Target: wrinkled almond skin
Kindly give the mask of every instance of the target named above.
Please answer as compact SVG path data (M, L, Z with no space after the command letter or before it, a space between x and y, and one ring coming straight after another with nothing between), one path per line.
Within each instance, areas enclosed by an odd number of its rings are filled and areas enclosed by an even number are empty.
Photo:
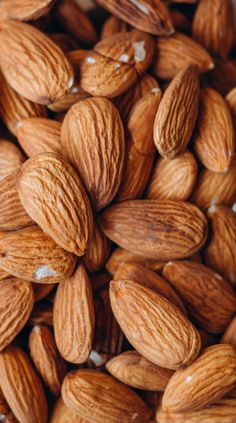
M106 369L117 379L126 384L134 388L147 390L154 391L164 391L167 384L169 380L173 373L173 371L158 366L154 364L147 360L134 350L125 352L115 357L108 361L106 365Z
M192 320L206 331L214 333L222 333L230 322L236 313L236 296L232 288L229 283L211 269L199 263L187 261L171 262L167 263L163 270L163 275L171 284L183 300L187 308L188 313Z
M166 388L162 401L162 407L164 411L173 412L181 412L197 410L202 408L222 398L236 386L236 351L232 346L224 344L219 344L206 349L198 359L191 365L188 368L179 370L172 376Z
M2 180L6 177L14 173L19 170L25 159L23 155L17 147L10 141L4 139L0 139L0 180Z
M150 289L130 280L120 280L110 282L110 297L112 309L115 316L124 333L131 344L137 351L147 359L157 365L171 369L176 369L184 365L189 365L195 360L198 355L201 344L200 336L194 327L183 313L174 305L165 298Z
M161 156L171 160L177 155L185 150L188 144L196 122L197 116L200 91L199 86L199 81L197 73L197 67L192 65L180 71L171 82L164 93L156 114L153 130L154 142Z
M213 61L209 54L202 46L186 35L176 32L175 34L169 37L158 37L156 40L156 53L153 65L154 72L157 77L163 80L170 80L176 76L181 71L189 65L194 65L198 66L200 74L209 70L211 70L214 66Z
M34 117L36 118L32 118L24 119L18 127L16 133L19 143L25 152L28 157L33 157L46 152L53 152L63 154L60 141L61 123L50 119Z
M151 412L139 396L126 386L117 381L109 375L93 370L84 369L70 372L64 379L62 387L62 397L67 406L73 408L80 416L96 423L116 423L125 422L130 423L134 422L141 423L146 423L151 416Z
M16 21L6 21L5 26L0 33L0 41L2 46L0 54L0 61L1 69L7 81L16 92L26 98L36 103L47 105L62 97L66 90L72 86L74 77L72 68L61 49L43 33L28 24ZM15 71L17 65L17 73ZM27 69L27 74L24 70Z
M226 344L230 344L236 348L236 317L234 317L227 328L226 329L221 339L221 343Z
M4 395L11 409L18 420L22 423L47 423L47 402L41 382L26 354L21 349L14 347L9 347L0 353L0 371L1 387Z
M20 279L13 278L9 278L0 282L1 293L0 316L0 351L1 351L8 346L25 325L30 315L33 308L34 302L34 294L32 286L27 282Z
M104 266L109 257L111 247L110 242L101 230L97 223L94 227L94 231L93 236L89 245L89 247L85 253L82 259L86 269L90 273L96 273L103 269Z
M33 327L29 337L29 350L31 358L38 372L41 376L43 381L53 396L56 397L60 395L62 381L67 371L67 367L64 361L60 355L57 349L53 334L50 329L46 326L38 325Z
M72 166L55 153L45 153L27 160L18 175L17 183L17 187L21 202L30 217L61 247L80 256L84 254L87 249L93 233L93 219L91 207L86 193L79 177L76 173Z
M88 423L88 420L86 420L82 418L71 408L66 406L61 397L56 403L53 409L51 417L49 423Z
M94 331L94 310L92 292L90 281L82 263L71 278L64 279L59 286L55 297L53 315L53 319L56 343L61 355L69 362L78 364L83 363L87 360L91 350Z
M40 3L36 0L24 0L24 2L20 2L20 4L18 0L5 0L0 3L0 20L13 19L22 21L35 20L43 16L48 13L54 2L54 0L40 0Z
M199 112L196 129L194 136L194 149L197 156L204 166L208 169L214 172L226 172L232 162L235 145L234 129L229 109L223 97L216 91L206 87L201 93ZM209 125L209 122L214 122L214 125Z
M108 238L122 247L127 249L132 252L155 260L162 261L180 258L184 258L192 255L199 250L206 241L207 231L207 224L206 219L199 209L189 203L165 200L134 200L120 203L109 208L103 213L99 220L102 229Z
M123 173L125 147L124 142L124 129L118 111L109 100L101 98L93 98L79 102L70 109L63 122L61 136L61 140L63 151L68 159L78 172L96 210L99 210L108 205L114 197L119 187Z
M153 173L146 191L146 198L151 199L186 200L189 198L197 179L198 166L196 161L191 152L187 150L171 160L163 158L159 158L154 168Z
M206 264L214 269L234 285L236 284L236 215L234 211L226 207L218 205L210 207L207 214L210 224L210 232L211 236L204 252L204 257Z
M33 282L48 283L56 283L72 274L76 263L76 256L62 249L37 226L34 226L17 231L6 233L0 239L0 268L6 272L17 277Z

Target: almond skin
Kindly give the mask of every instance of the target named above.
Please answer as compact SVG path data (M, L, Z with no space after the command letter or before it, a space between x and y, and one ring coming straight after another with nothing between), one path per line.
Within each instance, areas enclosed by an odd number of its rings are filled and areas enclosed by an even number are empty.
M236 317L234 317L225 331L222 337L220 342L224 344L230 344L236 348Z
M35 306L28 322L28 324L32 326L37 325L41 325L43 324L49 326L53 326L53 313L52 306L50 303L46 302L40 302L35 305Z
M147 390L154 391L164 391L167 384L169 380L173 373L173 371L158 366L154 364L147 360L134 350L125 352L115 357L108 361L106 365L106 369L117 379L126 384L134 388Z
M6 233L0 239L0 268L10 274L28 281L44 283L55 283L72 274L76 263L76 256L62 249L37 226L33 226L18 231Z
M62 387L62 397L67 406L73 408L81 417L97 423L119 423L122 421L129 423L135 422L140 423L146 423L151 416L151 412L139 396L126 386L117 381L109 375L93 370L84 369L70 372L64 379Z
M7 81L16 92L31 101L41 104L49 104L62 97L66 90L72 86L74 77L72 67L67 60L63 52L51 39L35 28L25 23L14 21L6 21L4 27L0 33L0 41L3 47L0 53L0 61L1 69ZM27 69L27 74L24 70Z
M201 264L187 261L180 262L170 262L163 268L163 275L171 284L183 300L187 308L189 316L201 327L208 332L217 333L222 333L230 322L236 313L236 296L230 284L219 275L209 268Z
M198 110L199 96L200 95L199 82L196 66L192 65L179 72L171 82L164 93L156 114L153 130L154 140L156 146L161 156L169 159L173 159L177 155L185 150L192 134L196 122Z
M9 347L0 353L0 371L1 387L4 395L11 409L18 420L22 423L47 423L47 403L41 382L28 358L24 352L18 348L13 347Z
M32 286L27 282L20 279L13 278L9 278L1 281L1 297L2 297L0 309L0 351L1 351L8 346L25 325L30 315L33 308L34 302L34 294Z
M17 147L13 143L9 141L4 139L0 139L0 180L2 180L9 175L10 175L14 173L19 170L25 159L23 155Z
M21 202L30 217L61 247L80 256L84 254L87 249L93 233L93 219L91 207L86 193L78 176L72 166L55 153L45 153L27 160L18 175L17 183L17 187Z
M74 105L67 114L63 122L61 136L61 141L63 150L66 156L78 172L85 187L90 196L92 204L97 211L109 204L114 197L119 187L123 173L124 157L125 148L124 141L124 129L118 111L109 100L101 98L93 98L81 101Z
M53 319L56 343L61 355L69 362L80 364L86 361L91 351L94 329L94 313L92 291L89 279L82 263L71 278L64 279L59 286L54 302Z
M217 91L206 87L201 93L201 96L196 131L194 135L194 149L197 156L204 166L208 169L214 172L226 172L232 162L235 145L234 130L232 121L229 109L225 101ZM214 121L214 126L208 123Z
M49 423L88 423L88 420L86 420L82 418L71 408L66 406L61 397L56 403L53 409L51 417Z
M192 363L198 355L201 344L200 336L196 330L184 314L174 305L165 298L150 289L130 280L120 280L110 282L110 298L113 312L118 322L130 343L137 351L147 359L157 365L171 369L176 369L183 365L188 365Z
M173 375L168 384L165 391L162 402L162 407L164 411L173 412L181 412L197 410L202 408L222 398L236 386L236 351L231 345L221 344L207 348L197 360L188 368L179 370Z
M35 20L47 14L51 8L55 0L40 0L40 3L36 0L25 0L19 3L18 0L4 0L0 5L0 12L1 20L11 19L24 21L27 20Z
M187 257L193 254L199 250L205 242L207 234L207 223L203 214L195 207L188 203L165 200L134 200L120 203L112 206L105 211L99 220L102 229L108 238L120 246L129 250L134 253L142 255L149 258L161 261Z
M236 272L235 268L236 260L236 215L234 211L226 207L218 205L219 206L213 206L208 209L207 215L210 222L211 236L204 253L204 257L206 264L213 268L234 285L236 284Z
M48 284L32 283L33 291L34 289L35 298L35 302L37 302L47 297L52 290L54 289L55 285L56 284Z
M103 39L115 34L116 33L120 33L127 32L128 30L128 25L122 20L113 15L109 17L108 17L104 24L103 25L100 37Z
M31 358L38 372L41 376L45 384L53 396L57 397L60 394L62 382L67 370L66 365L64 361L60 355L57 349L53 334L50 329L46 326L40 325L36 325L32 330L29 337L29 350Z
M111 247L110 242L107 237L103 233L98 225L94 225L94 231L92 239L86 252L82 259L86 269L90 273L96 273L102 270L110 254L110 249Z
M198 169L197 163L194 157L189 151L185 151L184 153L178 154L178 156L171 160L163 158L159 158L156 164L150 181L147 188L146 194L146 198L151 199L185 200L187 200L191 193L196 182Z

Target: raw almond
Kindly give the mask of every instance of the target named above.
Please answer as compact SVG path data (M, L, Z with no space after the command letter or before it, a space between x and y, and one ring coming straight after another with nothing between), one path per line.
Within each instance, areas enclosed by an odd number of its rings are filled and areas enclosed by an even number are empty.
M108 238L115 242L120 246L129 250L134 253L142 255L146 257L160 261L183 258L190 256L199 250L206 241L207 231L207 224L205 216L195 207L189 203L177 201L161 200L133 200L119 203L108 208L102 215L99 220L102 229Z
M206 349L198 359L191 365L188 368L179 370L173 375L168 384L164 393L162 403L162 407L164 411L173 412L181 412L197 410L202 408L222 398L236 386L236 351L232 346L224 344L219 344Z
M90 94L89 94L81 88L78 82L75 82L73 85L67 92L64 96L57 101L48 105L48 108L52 111L58 113L66 112L67 111L75 104L79 101L84 100L90 97Z
M49 423L88 423L88 421L82 418L71 408L66 406L61 397L56 403L53 409L51 417Z
M62 281L58 288L54 303L53 319L56 343L61 355L68 361L74 363L84 363L87 359L91 350L94 331L94 313L92 291L90 282L87 274L82 264L77 269L75 273L71 278L67 278Z
M125 22L113 15L106 20L102 28L101 35L100 34L101 39L103 39L115 34L116 33L120 33L127 32L128 30L128 26Z
M226 344L230 344L235 347L236 347L236 317L234 317L227 328L226 329L221 339L221 343Z
M4 139L0 139L0 180L2 180L9 175L10 175L14 173L19 170L25 159L23 155L17 147L13 143L9 141Z
M184 314L174 305L161 295L154 291L130 280L119 280L110 282L110 298L113 312L124 333L131 344L140 354L150 361L159 366L171 369L176 369L183 365L188 365L192 363L198 355L201 344L200 337L197 331Z
M0 20L13 19L26 21L31 20L35 20L47 14L51 8L55 0L40 0L40 2L37 0L24 0L24 2L20 2L20 4L18 0L3 0L0 4Z
M50 34L50 38L66 53L70 52L70 51L78 49L80 47L78 42L70 35L66 33L62 32L54 32Z
M110 254L110 249L111 247L110 242L107 237L103 233L98 225L94 225L94 231L93 236L88 249L85 253L82 259L87 271L90 273L96 273L100 271L104 266Z
M95 423L119 423L122 421L129 423L135 422L138 423L145 423L151 418L151 412L139 396L126 386L117 381L110 376L95 370L83 369L85 370L76 370L69 373L65 378L62 387L62 397L67 406L73 408L81 417L89 420Z
M44 231L59 245L63 248L80 256L84 254L87 249L93 233L93 217L89 201L80 179L76 173L72 166L55 153L45 153L27 160L18 175L17 186L21 202L27 212L32 219L41 226Z
M209 74L203 75L206 77L208 84L222 95L225 96L235 87L236 83L236 69L235 62L233 61L228 60L226 61L215 61L215 67Z

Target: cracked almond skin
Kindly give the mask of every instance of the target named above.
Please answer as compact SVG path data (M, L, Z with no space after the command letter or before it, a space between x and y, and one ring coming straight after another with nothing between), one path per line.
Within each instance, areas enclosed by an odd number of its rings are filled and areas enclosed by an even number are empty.
M164 93L156 114L153 130L154 142L159 153L163 158L172 159L185 150L189 142L197 119L199 99L200 92L198 75L196 66L191 65L185 69L180 71L171 82Z
M63 379L67 372L67 368L66 364L60 355L57 349L53 334L50 329L46 326L42 325L35 325L31 331L29 338L29 350L31 358L34 364L44 383L47 387L53 396L56 397L60 395L61 387Z
M61 142L60 141L61 123L50 119L35 117L23 119L17 129L16 135L18 139L19 143L28 157L33 157L43 153L49 152L53 152L62 154Z
M117 381L113 377L95 370L85 369L69 372L63 381L62 390L62 397L66 405L72 408L83 418L96 423L118 423L122 422L133 423L146 423L150 418L152 413L144 402L138 395L125 385Z
M26 281L20 279L14 278L9 278L1 281L1 294L0 317L0 352L11 343L16 336L22 329L25 325L30 315L33 308L34 302L34 293L31 284Z
M174 31L170 16L169 10L162 1L158 0L121 0L117 1L113 0L98 0L99 4L113 14L133 27L145 32L156 35L169 35Z
M74 409L67 407L62 399L60 397L54 406L51 417L49 423L90 423L86 420L82 418L76 413Z
M199 209L189 203L179 201L161 200L130 200L109 207L99 218L99 223L106 236L121 247L126 249L136 254L144 255L147 258L162 261L188 257L199 251L206 241L207 233L207 222L205 217Z
M229 208L218 205L216 206L212 206L208 209L207 216L209 220L210 228L210 238L208 243L204 252L204 257L206 264L217 271L233 285L236 285L236 213Z
M171 80L181 71L190 65L196 65L198 68L200 73L206 72L214 67L213 61L208 52L198 43L186 35L176 32L172 36L166 37L159 37L155 40L156 46L156 53L153 65L154 74L159 78L167 81Z
M196 128L193 139L195 153L198 158L206 168L214 172L226 172L231 164L235 147L235 143L234 130L229 108L222 96L216 91L210 88L206 88L202 90L200 98L199 113ZM214 121L214 126L209 123Z
M213 56L217 56L224 60L226 60L233 46L234 38L233 6L230 0L201 0L194 15L193 25L192 29L193 33L193 38L208 50Z
M88 247L93 233L93 217L91 207L86 193L79 177L72 166L55 153L45 153L27 160L18 175L17 183L17 187L21 202L26 211L33 220L61 247L79 256L83 255Z
M47 14L50 10L53 5L54 0L40 0L40 2L37 0L24 0L24 2L20 2L20 4L18 0L5 0L0 3L0 20L5 20L9 19L18 20L22 21L35 20Z
M110 360L106 364L106 368L112 376L131 387L139 389L154 391L164 391L167 384L170 378L173 374L173 371L156 365L152 363L143 357L137 352L134 350L132 351L128 351L116 356Z
M37 29L28 24L17 21L9 21L4 22L3 28L0 33L0 41L2 46L0 54L0 61L1 69L9 85L19 94L33 102L46 105L54 102L65 94L68 88L72 86L74 78L73 69L61 49L48 37Z
M162 409L167 412L181 412L197 410L202 408L221 399L236 387L236 349L230 345L224 344L219 344L207 348L195 362L187 368L179 370L173 375L168 384L164 393L162 401Z
M110 253L111 245L108 239L101 230L97 223L94 227L94 233L88 248L84 255L82 259L86 269L90 273L96 273L103 269L104 266L109 257Z
M17 231L5 232L0 238L0 268L9 274L31 282L48 283L56 283L72 274L75 266L77 258L74 254L68 252L60 247L47 235L37 226L33 226Z
M25 160L25 158L17 146L10 141L4 139L0 139L0 181L4 179L6 177L18 171Z
M9 347L0 353L0 371L1 387L4 395L12 411L20 423L47 423L47 401L43 389L42 384L26 354L21 349L14 347Z
M109 204L114 197L119 187L123 173L125 146L123 125L118 111L114 105L108 100L103 98L92 98L79 102L72 107L67 114L62 124L61 141L63 152L70 162L78 172L85 187L90 197L92 204L96 210L100 210Z
M187 150L184 153L178 154L178 156L171 160L164 158L159 158L155 166L149 183L146 192L146 198L150 199L187 200L189 197L193 189L197 179L198 166L193 154Z
M229 283L211 269L199 263L187 261L182 261L178 262L170 262L165 265L162 274L173 287L182 299L187 309L189 315L193 322L207 331L211 333L222 333L226 328L236 313L236 296L233 289Z
M195 360L199 353L201 345L200 335L188 319L175 305L158 293L131 280L113 280L110 284L110 299L113 312L120 326L131 345L143 356L148 360L159 366L174 370L182 366L190 365Z
M60 284L57 291L54 303L53 315L53 319L56 343L60 353L64 359L72 363L80 364L86 361L91 351L94 332L94 310L91 284L83 264L80 264L72 277L64 279Z

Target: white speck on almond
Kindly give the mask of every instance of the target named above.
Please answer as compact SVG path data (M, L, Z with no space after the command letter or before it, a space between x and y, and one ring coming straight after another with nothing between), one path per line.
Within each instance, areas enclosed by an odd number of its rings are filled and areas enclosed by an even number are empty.
M144 61L146 56L146 52L144 47L145 43L145 41L140 41L133 44L134 52L134 58L136 62Z
M136 6L140 11L147 15L149 14L149 10L148 9L141 1L137 0L130 0L130 2Z
M92 350L90 354L89 358L96 366L97 367L98 367L104 364L105 362L105 361L100 354L99 354L94 350Z
M35 277L37 280L41 280L41 279L53 276L56 276L57 274L54 270L50 269L47 265L41 265L35 272Z
M157 93L161 92L160 88L156 87L157 88L153 88L151 91L151 93Z
M68 81L67 88L70 89L71 88L74 82L74 78L72 78Z
M127 54L122 54L119 58L120 61L126 63L129 61L129 55Z
M235 212L236 212L236 203L234 203L232 207L232 211Z
M185 379L186 384L187 383L191 383L193 379L192 376L187 376Z
M216 207L217 206L213 205L209 207L208 210L209 213L215 213L216 209Z
M87 57L86 60L87 63L92 64L96 63L96 60L92 57Z
M119 69L121 66L122 65L118 63L114 65L115 69Z
M215 273L214 272L214 276L219 280L222 280L222 278L219 274Z

